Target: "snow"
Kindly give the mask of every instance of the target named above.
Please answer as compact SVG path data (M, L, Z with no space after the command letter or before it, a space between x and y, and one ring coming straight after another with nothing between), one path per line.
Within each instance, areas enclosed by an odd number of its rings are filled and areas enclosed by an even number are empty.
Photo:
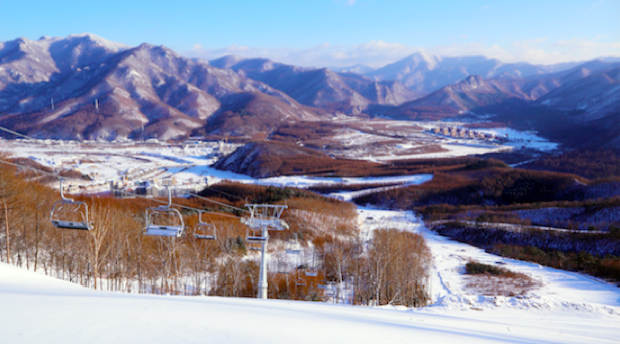
M427 153L411 155L403 155L398 157L401 159L419 159L442 158L457 157L473 155L480 155L490 153L494 153L512 150L512 147L508 147L496 145L486 145L465 143L454 140L454 142L448 142L439 146L445 150L445 151L433 153ZM379 158L375 160L386 160Z
M493 144L479 140L450 138L443 141L442 148L447 149L450 151L443 156L440 155L428 157L447 157L480 154L516 149L525 148L533 149L543 151L552 151L558 149L558 144L550 141L537 135L535 131L522 131L506 127L500 128L481 128L471 127L471 123L455 121L430 121L426 122L415 122L426 130L431 130L435 127L452 127L465 128L466 124L469 129L480 133L493 134L499 138L505 138L508 133L508 140L499 144ZM471 150L472 147L480 148L478 152ZM475 116L479 120L486 116ZM457 156L454 151L460 151ZM442 134L438 136L445 138Z
M522 146L543 151L549 151L558 149L558 144L547 140L536 135L536 133L531 131L520 131L509 128L497 128L493 129L476 129L476 130L487 133L492 133L499 137L505 137L507 133L511 141L506 144L517 147Z
M412 310L401 307L368 307L297 301L244 299L238 298L142 295L95 291L1 263L0 268L0 329L5 343L133 343L138 342L161 343L348 343L395 343L400 342L451 343L617 343L620 326L620 293L616 287L585 276L494 256L467 245L455 242L428 231L412 213L361 208L359 212L361 234L369 235L374 228L389 226L423 233L434 256L431 282L434 304L425 308ZM468 294L463 287L462 265L466 259L475 259L484 263L504 262L504 267L529 274L544 283L540 289L524 297L493 297Z
M480 299L480 295L468 295L465 291L462 271L465 263L471 260L493 265L498 264L513 271L526 274L543 283L541 288L521 299L517 297L505 298L506 307L519 302L519 307L562 308L589 309L597 312L612 313L620 317L620 288L586 275L544 267L538 264L509 259L484 252L484 250L451 240L427 229L421 220L411 212L379 210L361 208L359 212L363 231L369 239L372 230L378 228L395 228L420 233L424 236L433 254L433 299L435 303L431 308L456 306L453 303L457 300L456 308L469 307L477 303L481 307L492 307L489 300ZM468 299L463 305L458 299Z
M161 343L318 343L394 343L398 342L511 343L618 343L620 324L620 288L586 275L547 268L536 264L508 259L489 254L477 248L450 240L426 229L422 221L411 212L358 208L358 223L362 239L369 240L374 229L393 228L420 233L424 236L433 256L429 282L433 304L420 309L387 306L368 307L312 302L193 296L169 296L120 293L97 291L5 264L0 262L0 328L3 343L133 343L138 342ZM428 175L380 178L311 178L302 176L269 178L259 180L229 172L214 170L204 165L205 158L186 154L181 156L176 147L164 147L146 152L144 147L134 147L132 152L168 168L177 177L207 173L222 179L232 179L245 182L306 187L320 183L421 183L430 179ZM463 273L465 263L470 260L494 264L528 275L540 282L540 286L522 296L485 296L466 288L467 278ZM107 155L108 162L124 162L113 155ZM184 151L194 151L207 148L187 146ZM56 156L45 156L53 162Z
M319 177L295 176L287 176L266 178L253 181L257 184L263 185L284 186L292 186L300 188L306 188L319 185L334 185L347 184L351 185L356 184L404 184L408 185L413 184L419 184L432 179L432 175L409 175L405 176L381 177L346 178L331 178L327 177L323 178Z
M27 158L55 170L70 169L78 169L83 174L93 176L93 181L73 180L70 184L82 187L81 191L95 193L109 191L109 182L114 181L122 182L125 177L133 181L143 181L173 177L177 184L194 183L208 179L209 184L217 183L226 180L260 185L305 188L319 185L360 184L398 184L405 185L421 183L429 179L430 175L415 175L384 177L339 178L300 176L288 176L257 179L246 175L220 170L210 167L218 158L213 157L214 150L217 146L217 142L203 142L196 144L169 145L164 143L138 144L131 142L120 143L55 141L51 140L39 141L14 140L12 141L2 141L1 151L14 158ZM151 171L138 177L130 176L129 170L137 170ZM228 151L234 150L235 145L230 145Z

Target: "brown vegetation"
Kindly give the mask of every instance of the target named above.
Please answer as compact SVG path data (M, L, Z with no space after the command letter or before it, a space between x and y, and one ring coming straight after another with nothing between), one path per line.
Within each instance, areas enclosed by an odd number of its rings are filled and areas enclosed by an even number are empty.
M259 178L286 175L304 175L350 177L385 176L391 176L459 170L471 165L475 168L481 168L474 165L482 159L469 157L444 159L420 159L400 160L384 164L365 161L333 158L319 151L286 142L265 141L263 142L252 142L240 148L228 157L217 162L214 167L221 169L247 174ZM506 165L496 160L481 163L489 167L506 167Z
M537 170L545 170L575 174L590 179L602 179L616 177L620 177L620 155L616 154L613 150L587 151L581 151L576 151L568 152L555 156L546 156L524 165L525 168Z
M179 239L143 235L144 209L156 205L149 199L118 199L107 197L77 197L89 205L92 230L64 230L53 227L49 220L49 212L54 202L60 199L57 192L16 175L16 170L2 165L0 169L0 209L3 216L0 220L0 254L3 261L97 289L140 293L201 294L243 297L255 297L258 278L257 255L251 255L245 240L246 228L239 221L228 208L195 198L172 200L178 205L211 211L229 211L222 216L205 213L202 219L217 226L217 239L212 241L195 239L191 230L198 221L197 212L187 208L181 208L187 230ZM350 300L360 304L400 304L412 306L426 305L428 299L425 286L428 251L421 237L408 233L381 230L371 242L369 251L365 252L358 238L355 205L321 197L303 190L244 185L224 184L218 194L218 201L242 207L246 201L287 202L290 208L284 215L292 230L272 234L269 247L273 252L295 232L304 251L312 253L313 266L298 265L287 274L274 271L269 272L269 297L308 300L342 299L345 294L342 290L331 296L325 294L325 285L353 286Z
M541 283L524 274L514 272L504 268L472 261L466 264L465 268L468 275L466 279L467 283L466 288L470 290L476 294L480 294L490 296L510 296L523 295L532 290L541 286Z
M566 200L572 200L571 187L576 184L576 176L560 173L541 171L532 171L508 168L502 163L474 161L458 169L443 173L435 172L433 179L426 183L369 195L356 199L357 204L372 204L402 209L410 209L416 207L427 207L435 205L447 205L460 207L470 205L484 206L537 203Z
M563 232L529 229L513 230L494 228L478 228L457 223L449 223L432 228L438 233L468 244L485 249L488 252L502 256L533 262L565 270L585 272L595 276L620 282L620 235L616 233L606 233L596 234Z

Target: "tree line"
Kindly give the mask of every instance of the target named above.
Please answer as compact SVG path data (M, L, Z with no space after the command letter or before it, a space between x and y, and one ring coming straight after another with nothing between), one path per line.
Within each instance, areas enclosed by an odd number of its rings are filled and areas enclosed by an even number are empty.
M181 238L143 236L144 209L158 205L147 199L120 199L103 196L81 196L77 199L88 204L93 227L91 231L54 228L50 221L50 209L60 198L59 193L35 181L37 175L21 173L12 167L0 164L0 261L100 290L140 293L255 297L258 278L258 257L245 242L246 228L239 221L240 212L209 203L199 198L175 199L174 203L197 209L222 212L227 216L204 214L202 219L217 226L217 240L197 240L190 231L198 221L198 212L183 208L181 212L188 229ZM241 207L246 202L266 200L288 204L290 209L285 212L285 220L291 224L291 230L272 234L269 244L270 258L269 297L302 300L345 300L357 304L394 304L421 307L429 302L427 284L430 255L422 237L416 234L388 228L375 231L371 240L365 242L360 239L355 205L321 197L311 192L258 186L229 185L225 190L235 192L235 201L211 195L212 199ZM304 260L288 257L284 250L285 244L294 233L300 239ZM288 263L287 270L278 268L279 259ZM328 295L330 287L337 292Z

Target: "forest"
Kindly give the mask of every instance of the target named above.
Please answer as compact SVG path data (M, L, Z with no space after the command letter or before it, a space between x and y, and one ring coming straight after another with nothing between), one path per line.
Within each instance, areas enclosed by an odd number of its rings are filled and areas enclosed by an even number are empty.
M544 170L575 174L590 179L603 179L616 177L620 176L620 156L613 150L599 150L595 151L583 150L575 150L556 155L544 156L526 164L522 167L529 169L538 170Z
M432 227L438 233L486 250L491 253L506 257L535 262L560 269L583 272L620 283L620 230L607 233L581 233L531 229L524 226L516 229L482 228L455 222L445 224Z
M425 306L429 301L427 284L430 254L422 236L389 228L377 229L369 242L360 240L355 205L323 197L308 191L228 183L207 188L201 195L208 198L173 198L173 204L178 204L187 229L180 238L146 236L142 234L145 225L144 210L161 204L145 198L117 198L106 196L80 196L75 199L88 204L92 230L71 230L55 228L50 221L50 208L61 198L57 191L31 180L42 177L36 172L25 172L3 164L0 168L0 261L99 290L139 293L256 297L259 257L245 240L247 228L239 222L245 202L287 204L283 217L290 225L290 231L272 232L268 248L271 257L269 276L269 298L330 301L347 300L355 304ZM198 211L204 211L203 220L216 226L217 240L202 240L194 237L192 229L198 221ZM294 258L285 252L286 244L294 236L299 239L301 253ZM327 289L336 290L328 296Z

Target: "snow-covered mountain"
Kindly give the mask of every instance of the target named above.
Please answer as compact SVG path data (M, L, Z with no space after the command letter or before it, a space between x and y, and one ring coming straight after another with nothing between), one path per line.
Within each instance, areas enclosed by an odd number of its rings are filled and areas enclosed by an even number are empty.
M609 113L620 112L620 64L617 64L613 67L604 71L593 72L585 68L581 68L568 75L572 80L542 97L535 103L558 110L573 111L579 111L578 120L586 122L599 119ZM576 79L575 74L583 77Z
M112 43L93 35L81 35L64 38L42 38L36 42L21 38L1 45L0 50L0 111L10 115L0 118L1 123L32 136L70 138L113 139L119 137L157 137L165 139L188 135L193 131L207 126L212 116L234 109L245 112L245 118L239 123L227 125L228 119L219 120L220 126L237 127L244 124L235 134L248 134L265 129L263 124L276 125L281 121L318 119L322 113L319 109L310 109L300 104L288 95L265 84L248 78L231 70L221 69L184 58L165 47L146 44L131 48ZM252 120L258 112L266 119ZM212 127L211 132L221 128Z
M606 70L589 73L583 68L575 72L585 76L584 77L570 81L537 100L532 106L544 115L544 120L550 123L563 123L564 127L568 126L570 132L581 138L582 144L592 147L620 148L620 64L616 64Z
M528 101L532 101L558 87L561 83L555 79L516 80L499 78L493 79L486 79L478 75L471 75L458 83L446 86L424 97L405 103L398 107L390 109L386 112L390 117L416 119L435 119L445 117L456 116L465 112L482 107L499 104L510 99L518 99Z
M417 93L428 94L440 88L460 81L471 75L479 75L486 79L500 77L507 79L519 79L527 77L533 77L568 69L578 64L576 63L568 63L546 66L533 65L526 63L504 63L496 59L492 59L482 56L448 57L441 57L420 52L411 55L401 60L365 74L375 80L397 80Z
M335 71L327 68L307 68L289 65L261 58L246 58L230 55L211 61L184 58L166 47L147 44L131 47L109 41L89 33L59 38L42 37L35 41L22 38L0 44L0 125L34 137L101 139L155 137L166 139L198 134L214 134L251 136L259 132L270 132L282 125L296 122L326 120L340 114L384 114L396 118L442 118L516 99L527 105L554 110L583 111L583 121L604 118L618 109L616 60L607 58L581 63L567 63L549 66L538 66L525 63L506 63L481 56L442 57L418 53L379 69L358 74L366 69L360 65Z
M338 73L326 68L317 69L297 67L259 58L247 59L236 56L225 56L216 60L210 61L210 65L220 68L229 68L252 79L263 82L272 87L288 94L296 100L303 104L328 110L356 114L364 112L370 104L379 104L398 105L404 102L416 98L415 93L407 89L401 84L395 81L385 82L377 82L358 74L350 73Z
M375 70L375 68L370 67L366 65L360 64L356 64L356 65L345 67L330 67L329 69L335 72L340 73L348 73L363 74L371 72Z

